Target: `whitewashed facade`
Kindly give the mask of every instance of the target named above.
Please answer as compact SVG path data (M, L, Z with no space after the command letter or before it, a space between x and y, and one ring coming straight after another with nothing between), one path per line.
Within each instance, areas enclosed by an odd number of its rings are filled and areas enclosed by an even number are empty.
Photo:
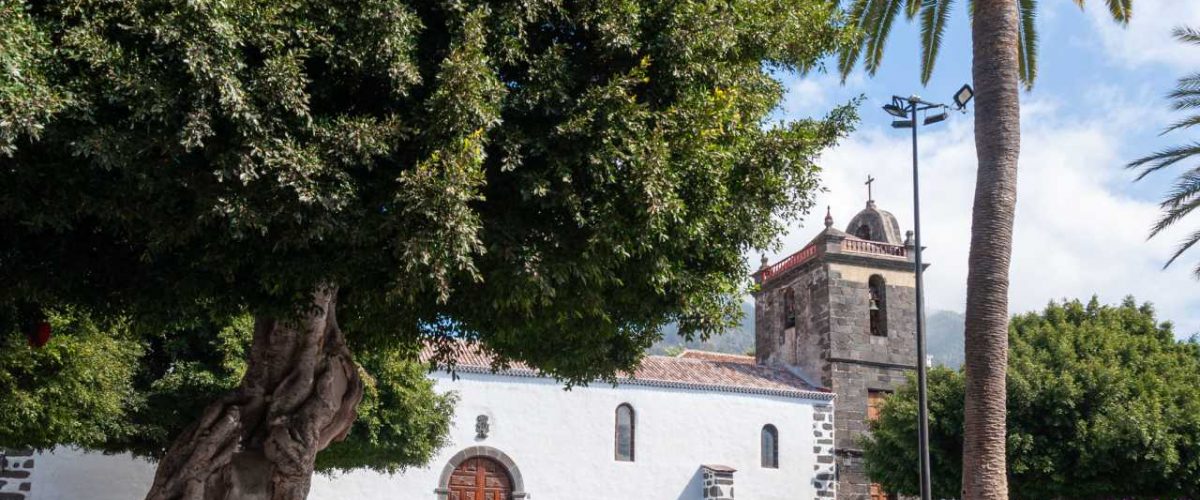
M495 374L471 359L460 360L457 380L444 373L433 373L438 391L454 391L460 396L448 444L427 466L392 475L363 471L315 478L310 498L317 500L350 499L354 500L445 499L465 500L469 497L448 488L448 477L469 458L482 455L502 466L512 482L511 499L557 500L581 497L617 500L693 500L735 498L764 500L831 498L834 494L832 393L810 387L793 374L754 364L753 358L688 352L677 358L649 357L637 374L619 385L598 384L566 390L557 382L518 368ZM124 456L108 456L61 449L55 453L36 456L27 478L6 484L0 495L24 481L33 486L20 494L30 500L139 500L151 482L154 465ZM615 446L616 409L624 403L634 409L634 461L617 461ZM778 435L777 469L762 466L762 432L770 424ZM486 417L486 429L477 428L480 416Z

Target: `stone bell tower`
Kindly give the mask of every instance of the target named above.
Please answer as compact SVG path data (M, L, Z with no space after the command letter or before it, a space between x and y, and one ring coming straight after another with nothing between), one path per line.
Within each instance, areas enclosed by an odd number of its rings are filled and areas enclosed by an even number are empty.
M866 479L859 440L882 399L906 381L906 373L916 368L915 278L911 232L904 241L894 215L877 208L873 199L851 221L844 232L833 227L833 217L827 212L824 230L799 251L772 265L765 262L753 276L760 286L755 296L756 362L789 369L813 383L830 389L836 394L834 409L838 499L868 499L889 497Z

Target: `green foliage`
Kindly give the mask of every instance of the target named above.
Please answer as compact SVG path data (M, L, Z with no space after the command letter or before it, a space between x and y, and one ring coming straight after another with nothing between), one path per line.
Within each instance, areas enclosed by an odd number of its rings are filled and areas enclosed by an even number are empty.
M1151 238L1175 225L1200 207L1200 166L1186 166L1174 185L1160 204L1163 214L1151 229ZM1194 113L1200 107L1200 72L1179 79L1175 90L1168 94L1176 111L1187 111L1193 113L1169 126L1163 133L1189 129L1200 125L1200 114ZM1137 178L1138 181L1150 174L1190 160L1200 155L1200 143L1192 143L1159 151L1131 162L1127 167L1141 171ZM1164 267L1169 266L1187 251L1200 242L1200 231L1195 231L1182 240ZM1175 30L1174 35L1181 42L1200 46L1200 32L1192 28L1180 27ZM1195 276L1200 280L1200 263L1193 270Z
M235 387L245 370L244 354L251 341L253 321L248 315L177 323L161 329L134 325L128 320L102 326L82 311L66 310L49 315L56 334L44 348L34 350L24 345L24 336L12 330L5 335L0 357L0 412L7 416L0 424L0 447L43 448L64 445L157 458L184 428L191 424L208 403ZM318 455L317 470L368 468L391 472L423 464L443 446L453 411L454 395L436 393L423 365L409 360L403 353L393 350L358 355L367 387L358 408L359 416L346 440L330 446Z
M919 495L917 431L917 390L914 381L910 381L885 400L878 420L872 424L870 437L863 442L867 474L873 481L881 484L886 491L909 495ZM930 451L933 495L937 498L958 498L961 490L961 463L963 426L964 378L960 373L943 366L934 366L928 370L928 393L930 424Z
M25 3L17 0L0 0L0 157L10 155L14 152L18 138L24 136L39 137L44 123L64 105L62 96L50 86L38 62L50 56L49 38L45 32L40 31L28 14Z
M1008 479L1012 498L1156 498L1185 496L1200 490L1200 360L1200 344L1176 341L1169 323L1159 324L1150 305L1137 306L1131 297L1119 306L1101 306L1094 298L1087 305L1077 301L1049 305L1043 312L1015 316L1010 325L1010 353L1008 375ZM868 474L888 490L911 495L918 491L916 446L916 390L911 382L887 400L864 445ZM964 374L944 368L933 368L929 377L930 433L935 497L952 498L959 493L962 451Z
M854 108L836 108L825 118L766 125L784 90L768 70L809 70L845 38L836 4L815 0L529 2L360 0L238 0L214 1L3 0L3 62L21 71L0 72L0 110L5 168L0 169L0 235L0 303L26 299L46 304L80 304L133 317L190 318L214 311L282 315L304 305L313 287L333 282L341 289L339 319L356 349L408 349L429 337L478 339L502 359L519 359L569 381L583 382L631 368L666 323L676 322L685 337L703 337L735 323L749 270L741 255L774 244L783 225L809 209L817 182L816 155L850 130ZM184 373L168 383L199 390L220 385L220 379Z
M424 366L407 361L395 351L360 355L356 358L371 375L364 377L366 385L363 401L358 405L358 417L346 440L332 444L317 456L317 470L348 470L358 468L367 468L387 472L396 472L408 466L423 465L444 446L456 400L455 394L436 394Z
M867 74L874 75L882 63L883 51L895 19L902 10L909 21L920 16L921 69L920 78L922 84L927 85L931 78L942 43L944 33L955 0L848 0L849 6L850 26L859 37L855 42L842 45L839 51L838 66L843 78L850 74L861 58ZM1037 0L1015 0L1018 8L1018 37L1017 44L1019 76L1026 89L1032 89L1037 76L1038 35L1036 31ZM1122 25L1127 25L1131 15L1131 0L1106 0L1112 18ZM973 0L966 0L968 15L973 11ZM1081 9L1085 0L1074 0Z
M138 403L139 396L132 383L137 360L142 353L141 345L123 333L129 325L123 321L106 324L77 316L73 310L48 310L48 319L56 333L54 339L43 348L35 349L27 345L25 336L16 329L4 329L0 341L0 416L0 446L14 446L47 448L64 442L92 448L101 445L111 436L127 435L134 427L124 419L126 408Z

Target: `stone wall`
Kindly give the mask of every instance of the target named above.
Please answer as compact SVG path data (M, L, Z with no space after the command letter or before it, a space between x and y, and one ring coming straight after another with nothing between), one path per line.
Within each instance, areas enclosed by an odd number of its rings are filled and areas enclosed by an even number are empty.
M916 328L915 303L915 289L907 286L896 286L889 280L885 289L885 300L887 336L878 336L870 334L870 299L867 280L858 280L862 273L852 271L843 274L844 265L831 265L828 280L830 299L830 335L831 339L830 358L843 359L892 365L915 366L916 360L915 332Z
M868 396L870 390L893 391L906 382L907 369L873 366L850 362L839 362L834 364L835 373L833 390L837 394L835 417L839 499L869 499L870 484L863 467L860 439L868 430L867 416Z
M31 450L3 450L3 457L0 461L0 500L26 500L32 493L32 474L36 462Z
M869 392L873 390L893 392L906 382L909 370L901 368L866 365L852 362L833 362L835 375L832 389L836 395L836 424L838 432L837 446L841 449L850 449L857 450L861 448L858 443L861 434L869 430L866 422Z
M828 499L836 497L838 485L836 459L835 441L836 431L833 424L834 416L834 407L829 405L814 406L813 415L813 435L815 440L813 450L817 457L817 462L814 466L813 484L816 500Z
M838 499L870 499L870 482L865 473L860 442L864 434L869 431L867 420L868 397L871 391L894 391L906 382L908 373L917 363L915 338L916 326L915 303L915 289L909 286L891 284L896 280L889 280L885 294L887 336L870 335L869 296L868 285L864 279L872 273L842 265L831 265L829 275L831 330L830 362L833 373L831 388L837 396L835 413L838 474Z
M701 466L703 482L703 491L702 496L703 500L734 500L734 483L733 476L735 469L726 466L718 465L705 465Z
M838 473L838 499L857 500L871 500L871 483L866 474L863 459L862 452L857 450L843 450L839 449L837 453Z
M830 345L829 328L830 298L826 266L814 263L794 269L772 279L756 297L755 318L756 332L756 361L761 364L775 366L785 366L797 369L811 384L826 387L830 386L832 374L830 365L825 361L829 354ZM797 323L794 328L784 328L784 298L788 289L792 289Z

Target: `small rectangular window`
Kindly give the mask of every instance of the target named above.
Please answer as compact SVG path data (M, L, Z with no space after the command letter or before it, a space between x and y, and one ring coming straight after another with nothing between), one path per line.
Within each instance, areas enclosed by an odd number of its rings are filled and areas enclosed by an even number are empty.
M784 329L796 327L796 308L794 290L789 287L784 291Z

